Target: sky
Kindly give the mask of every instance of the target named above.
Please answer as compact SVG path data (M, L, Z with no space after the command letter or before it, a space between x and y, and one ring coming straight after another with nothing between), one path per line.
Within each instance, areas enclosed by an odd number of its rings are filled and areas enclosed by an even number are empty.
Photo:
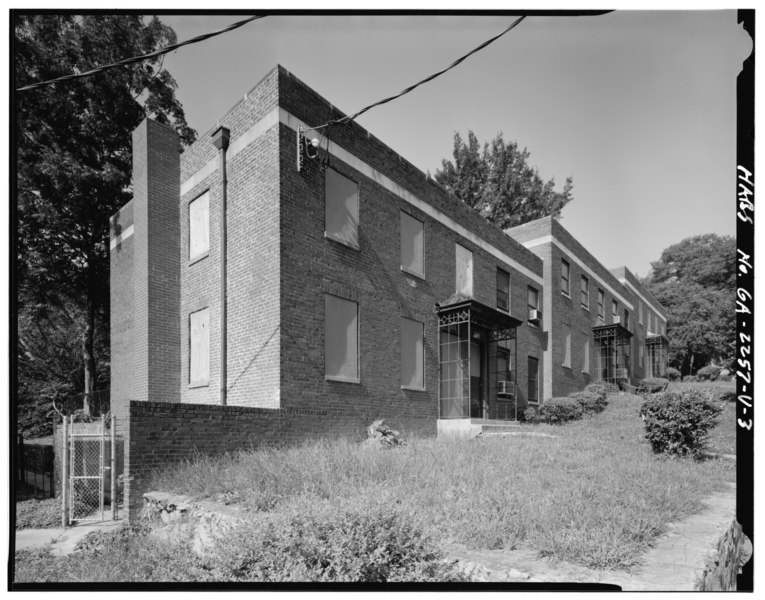
M520 25L449 72L403 97L365 113L357 122L423 171L436 172L443 158L451 158L454 132L474 131L480 141L489 141L499 132L530 151L530 160L545 180L554 177L560 191L567 176L574 176L574 198L562 213L561 223L608 268L623 265L642 277L666 247L690 236L709 232L735 236L736 77L752 47L750 38L736 22L736 10L654 11L622 10L598 17L527 17ZM515 17L478 15L394 16L323 16L270 16L204 42L179 49L166 57L165 67L174 75L188 123L202 135L276 64L282 65L345 113L353 113L432 74L507 27ZM174 28L179 41L218 29L246 16L240 15L159 15L163 21Z

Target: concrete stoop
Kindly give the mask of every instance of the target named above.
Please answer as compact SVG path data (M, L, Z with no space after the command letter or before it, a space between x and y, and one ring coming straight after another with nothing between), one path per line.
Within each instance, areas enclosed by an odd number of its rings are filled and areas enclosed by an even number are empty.
M735 590L738 570L751 554L747 547L748 542L735 519L735 487L716 494L706 500L707 510L678 523L669 523L667 532L644 557L639 568L631 573L591 569L562 561L557 562L539 558L536 552L530 549L505 551L470 550L462 546L452 545L447 548L449 558L457 561L464 572L476 581L488 582L555 583L598 583L619 585L624 591L720 591Z

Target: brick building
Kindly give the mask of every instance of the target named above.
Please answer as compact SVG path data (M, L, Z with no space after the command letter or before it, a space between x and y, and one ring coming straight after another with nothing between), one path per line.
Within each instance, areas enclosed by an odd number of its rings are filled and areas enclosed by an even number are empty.
M540 257L544 264L544 329L550 342L545 349L544 358L545 399L555 396L563 396L581 389L592 382L624 383L634 385L642 378L665 376L667 363L666 312L661 305L627 268L607 269L591 254L554 218L548 217L506 230L508 234Z
M134 133L134 198L111 219L112 404L125 445L125 470L133 475L193 451L217 452L264 442L291 441L319 435L360 435L373 419L383 418L400 430L429 434L471 419L516 419L527 405L583 387L606 366L608 378L634 381L646 374L645 340L664 334L665 313L627 270L608 272L555 221L547 218L503 233L357 124L336 124L327 130L310 129L344 115L282 67L276 67L184 154L174 130L147 119ZM639 324L596 319L599 290L631 312L643 301ZM590 278L589 309L579 308L579 270ZM626 366L624 337L641 352L640 367ZM558 286L563 258L568 259L570 292L562 296ZM603 347L619 349L611 359Z

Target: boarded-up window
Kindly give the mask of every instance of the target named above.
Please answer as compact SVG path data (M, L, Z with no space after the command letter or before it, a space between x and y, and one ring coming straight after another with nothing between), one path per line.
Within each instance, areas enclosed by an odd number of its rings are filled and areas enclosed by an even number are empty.
M497 292L497 308L510 313L510 274L503 270L504 269L497 268L496 282Z
M423 389L425 387L424 374L424 328L422 322L417 321L402 317L401 322L401 386Z
M209 378L209 309L205 308L189 314L189 342L190 346L189 361L189 381L190 385L207 385Z
M456 243L456 291L469 297L473 297L473 256L472 252L460 245Z
M561 324L564 340L564 356L562 366L566 367L571 368L571 332L569 324Z
M424 223L402 211L401 213L401 265L404 270L420 276L424 276Z
M189 259L192 260L206 256L209 252L209 192L206 192L189 203Z
M619 318L618 305L617 301L613 300L615 301L612 301L612 311L613 323L617 322L618 318Z
M359 205L358 184L331 169L326 169L325 174L325 236L357 249L359 248L358 239Z
M639 300L638 299L639 313L639 323L642 324L643 324L643 306L641 301Z
M583 352L583 363L582 372L588 374L589 374L590 370L590 343L589 338L585 332L585 338Z
M356 302L325 294L325 373L327 377L350 381L358 381L358 306Z
M643 368L644 360L644 346L639 341L639 366Z

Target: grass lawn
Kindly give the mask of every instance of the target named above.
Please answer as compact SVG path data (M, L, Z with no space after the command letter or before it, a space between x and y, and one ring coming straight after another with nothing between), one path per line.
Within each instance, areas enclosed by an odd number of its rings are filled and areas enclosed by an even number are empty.
M382 531L397 530L396 540L412 538L406 548L424 548L428 539L436 550L449 541L486 549L530 548L545 556L595 568L630 570L665 528L665 524L700 511L703 499L736 477L728 462L669 458L653 455L638 414L641 398L617 394L603 413L563 426L536 425L535 431L551 433L559 437L496 437L470 441L413 439L404 447L383 451L346 441L307 443L299 447L243 452L215 459L201 457L153 475L150 489L234 502L248 509L252 519L220 548L220 555L242 567L234 574L230 569L221 578L235 577L277 553L275 548L311 547L312 556L335 543L359 557L367 552L360 540L376 540L369 548L380 548ZM180 569L186 578L197 579L200 573L222 573L220 564L192 574L187 566ZM341 542L333 542L334 530L345 532ZM281 565L266 573L291 572ZM330 521L335 529L315 533ZM167 552L188 559L183 549ZM37 560L36 570L42 569L39 555L25 560ZM335 546L325 552L338 557Z

